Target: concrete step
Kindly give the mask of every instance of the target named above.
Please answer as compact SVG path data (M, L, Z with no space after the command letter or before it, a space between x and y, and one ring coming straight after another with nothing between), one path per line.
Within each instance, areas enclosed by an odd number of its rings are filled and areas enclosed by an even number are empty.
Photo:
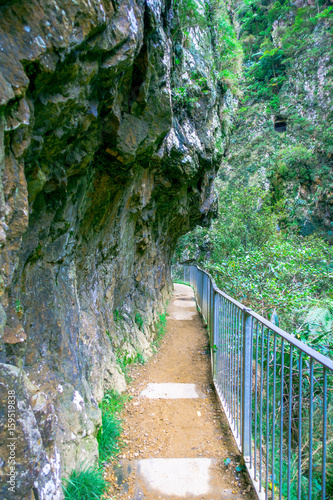
M206 396L198 389L197 389L195 384L181 383L149 383L145 389L141 392L140 397L146 397L150 399L187 399L202 398Z
M211 471L214 461L209 458L153 458L149 459L143 459L136 462L137 483L143 482L150 490L154 490L161 495L165 495L181 497L185 497L189 495L196 496L206 495L210 493Z
M237 495L231 488L221 488L221 483L217 468L218 460L211 458L152 458L148 459L141 459L129 461L123 460L116 466L115 471L118 482L124 489L124 497L134 500L143 500L146 498L157 500L181 499L202 500L206 499L215 500L243 500L241 496ZM127 496L128 490L125 480L134 473L135 475L135 490L129 497Z

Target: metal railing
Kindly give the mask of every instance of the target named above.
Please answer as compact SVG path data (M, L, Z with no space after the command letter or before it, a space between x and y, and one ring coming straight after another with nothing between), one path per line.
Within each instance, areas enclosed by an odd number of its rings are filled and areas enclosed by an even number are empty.
M299 500L324 500L333 499L333 406L332 402L333 362L283 330L218 289L212 277L196 265L184 266L184 280L195 289L197 302L209 331L214 384L242 457L257 493L260 499Z

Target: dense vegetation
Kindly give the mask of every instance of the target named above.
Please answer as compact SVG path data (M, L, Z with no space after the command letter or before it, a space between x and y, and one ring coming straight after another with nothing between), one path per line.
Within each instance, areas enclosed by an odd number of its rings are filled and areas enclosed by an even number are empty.
M256 187L241 187L237 189L230 189L230 184L219 188L219 216L210 229L198 228L192 233L184 236L175 254L179 260L195 258L198 263L213 275L219 287L288 331L327 355L333 355L333 248L323 239L314 235L303 237L293 232L284 232L279 229L277 215L273 212L269 202L269 194Z
M330 62L332 54L333 7L322 0L315 4L293 5L289 1L249 0L233 2L229 13L233 19L243 51L243 77L238 86L241 93L238 112L233 118L233 132L228 155L223 163L216 186L219 197L219 216L210 229L199 228L181 239L174 260L194 259L210 271L221 288L303 340L330 356L333 351L333 269L330 225L330 204L324 192L330 190L333 184L330 162L333 149L332 109L326 113L319 94L320 88L312 90L318 93L316 101L306 103L308 96L304 88L298 92L296 105L293 96L297 71L311 72L311 62L316 71L319 58ZM325 94L328 101L333 92L333 85L329 77L331 70L325 74ZM283 134L274 130L274 120L284 117L287 129ZM295 105L309 114L296 112ZM318 223L321 212L324 223ZM239 46L234 54L239 58ZM234 84L224 81L231 89Z

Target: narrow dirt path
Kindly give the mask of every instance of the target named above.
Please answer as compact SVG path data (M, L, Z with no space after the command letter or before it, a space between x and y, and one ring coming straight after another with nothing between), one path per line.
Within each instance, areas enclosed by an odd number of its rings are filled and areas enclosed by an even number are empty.
M197 311L192 289L188 286L176 284L172 299L167 310L168 314L166 333L158 353L145 365L136 370L131 388L133 399L126 405L123 416L124 422L124 441L126 445L115 468L115 474L109 474L116 486L109 498L140 500L174 500L185 498L214 500L221 499L257 499L244 473L235 469L239 466L240 457L226 419L220 407L213 389L210 367L210 359L207 332ZM147 467L152 467L152 463L166 471L170 464L177 469L170 472L166 480L174 485L173 491L185 491L183 486L176 487L178 471L189 466L199 467L198 474L189 472L187 479L189 495L183 494L170 494L168 486L161 492L150 477L155 473L139 474ZM199 397L177 398L163 393L163 397L155 399L141 395L149 384L194 384ZM200 477L200 464L204 467L209 466L206 489L198 487L198 495L195 494L195 486L191 484L196 476ZM177 459L196 459L188 464L188 461L160 461L144 459ZM225 459L230 459L230 465L225 464ZM153 386L157 388L165 389L165 386ZM161 476L161 472L155 471L156 475ZM205 461L198 458L212 459Z

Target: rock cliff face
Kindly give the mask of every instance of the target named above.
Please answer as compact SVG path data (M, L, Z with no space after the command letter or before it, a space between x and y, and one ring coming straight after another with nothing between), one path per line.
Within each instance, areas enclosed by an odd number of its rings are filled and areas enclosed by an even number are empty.
M0 198L1 288L2 304L0 311L0 409L0 497L8 499L55 499L61 497L61 470L96 462L98 455L96 436L102 421L98 403L108 388L125 389L125 379L117 364L117 356L124 352L149 356L154 335L154 324L170 289L170 259L178 237L198 224L207 224L215 207L212 182L224 150L219 117L225 98L214 81L212 44L209 29L190 28L188 39L184 42L177 11L170 0L75 0L13 0L0 2ZM10 487L8 391L15 391L15 437L16 471L15 492ZM198 95L190 104L173 100L174 92L194 74L206 81L206 91L196 90Z
M257 8L262 18L272 16L265 27L270 36L265 38L252 24L253 33L245 30L242 41L246 42L263 39L260 51L248 58L247 65L252 72L245 80L243 101L223 170L228 171L230 180L242 177L244 184L266 184L272 195L272 204L279 206L278 213L284 207L285 216L281 220L282 224L296 228L303 237L317 232L331 243L333 242L333 179L332 175L333 157L333 106L332 63L333 59L332 28L332 15L323 11L319 15L310 2L273 3L267 6L259 2ZM275 51L278 68L276 78L269 74L273 59L268 57ZM275 5L277 19L272 23ZM279 15L279 10L287 9ZM267 53L267 48L274 50Z

